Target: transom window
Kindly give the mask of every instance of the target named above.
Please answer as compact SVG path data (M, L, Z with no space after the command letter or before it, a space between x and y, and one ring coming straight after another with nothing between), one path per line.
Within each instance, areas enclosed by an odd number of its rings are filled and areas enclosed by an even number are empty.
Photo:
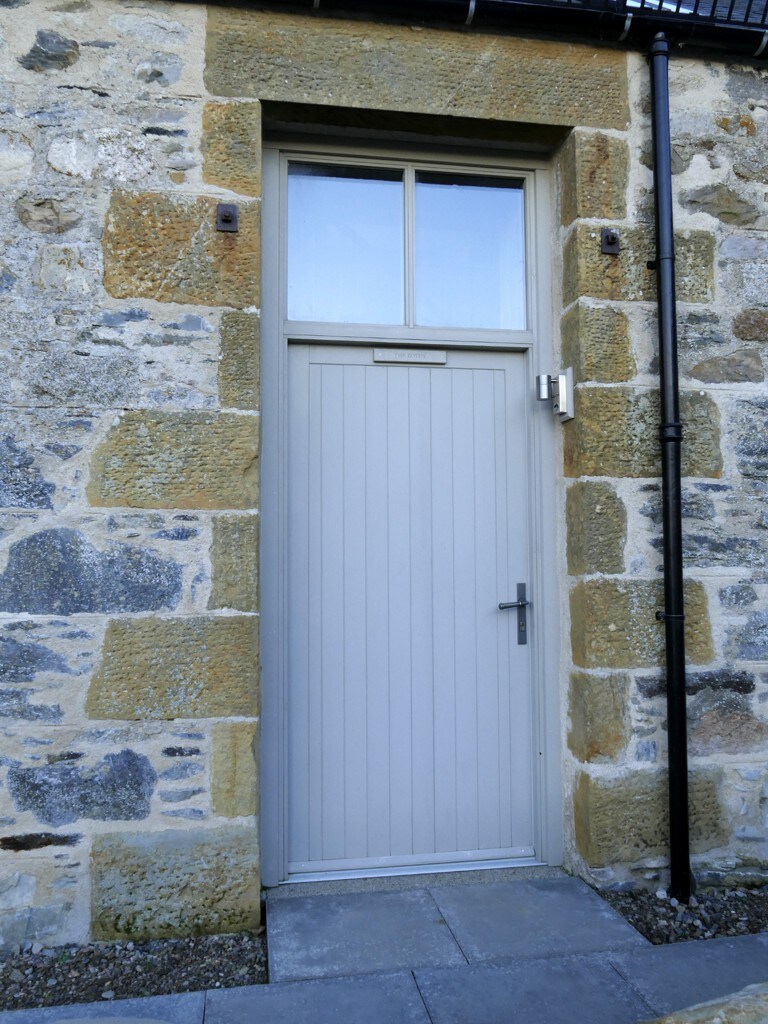
M524 182L520 178L427 170L414 167L366 167L292 160L288 166L287 261L287 317L291 321L418 327L524 331L527 327L526 299Z

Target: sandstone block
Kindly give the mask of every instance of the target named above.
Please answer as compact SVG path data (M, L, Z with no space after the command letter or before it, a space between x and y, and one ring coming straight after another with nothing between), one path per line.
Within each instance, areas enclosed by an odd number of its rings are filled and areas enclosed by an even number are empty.
M567 425L564 440L565 472L567 476L653 477L661 473L659 393L622 388L577 387L576 392L576 419ZM718 477L722 474L722 457L720 449L720 416L717 406L709 396L684 391L681 395L681 417L683 424L682 465L685 476Z
M252 97L264 100L420 113L538 124L579 125L625 129L628 119L626 55L617 51L567 43L428 28L416 33L408 26L324 19L316 19L309 32L305 17L212 7L209 12L205 80L210 94L221 96Z
M223 314L221 325L221 356L218 378L221 406L252 410L259 409L260 391L260 325L257 315L238 312Z
M726 223L741 226L752 225L761 215L761 209L754 203L723 183L720 182L686 191L681 198L683 205L693 212L702 211Z
M632 352L628 320L624 313L609 306L591 306L579 301L563 317L561 323L562 355L563 366L573 366L575 380L581 383L591 381L610 383L626 381L636 374L636 365Z
M655 272L648 269L647 262L655 258L655 243L652 230L645 227L621 228L622 247L620 255L605 255L601 253L599 230L591 225L577 223L569 235L564 248L563 285L564 304L568 305L582 296L611 300L638 301L654 301L656 296ZM714 290L714 236L702 230L676 235L676 277L678 302L711 302Z
M241 307L259 304L260 284L260 232L258 203L240 203L239 232L216 232L216 200L212 198L190 198L153 193L131 193L115 191L112 196L103 239L104 261L104 286L109 293L118 298L147 297L158 301Z
M212 609L229 608L247 612L257 612L259 608L259 520L256 515L242 516L217 516L213 522L213 538L211 552L213 579L212 591L208 606Z
M622 674L599 677L580 672L571 673L570 683L569 702L571 724L568 739L569 747L576 758L583 762L614 761L625 748L629 738L628 715L629 693L629 677Z
M231 826L214 830L168 831L131 836L127 834L94 836L91 858L92 896L92 936L96 940L161 938L175 936L224 933L256 928L260 922L258 844L256 830Z
M629 148L626 142L613 136L576 129L568 137L561 153L559 166L561 189L561 224L566 225L579 218L622 219L626 218L626 196L629 162Z
M603 483L580 481L570 486L567 493L566 513L567 533L567 557L569 574L576 575L595 573L618 573L624 570L624 546L626 539L626 510L622 501L611 486Z
M257 813L258 776L255 745L257 728L255 722L226 722L213 726L213 738L211 772L211 797L213 814L226 817L251 816Z
M583 771L577 778L574 797L576 844L578 851L591 867L602 867L615 862L627 863L645 858L663 856L668 853L668 796L666 771L637 771L617 778L595 778ZM726 841L728 832L718 793L721 773L717 770L700 769L692 772L690 778L691 851L699 853L720 846Z
M100 666L95 673L86 699L86 711L89 718L127 720L178 719L250 716L257 713L258 691L258 620L249 616L166 618L113 619L107 627Z
M203 161L203 179L206 183L244 195L258 197L261 193L261 105L252 101L231 103L209 103L204 106L202 143Z
M572 589L570 597L571 621L571 645L575 664L583 668L626 668L659 666L663 661L664 625L655 618L656 611L663 607L663 587L660 581L598 578L580 582ZM688 581L685 590L685 625L686 651L689 663L702 664L713 660L713 651L706 593L702 585L695 581Z
M123 415L94 453L87 493L91 505L154 508L249 508L258 505L258 421L254 417L225 413L220 414L191 412L178 413L130 412Z

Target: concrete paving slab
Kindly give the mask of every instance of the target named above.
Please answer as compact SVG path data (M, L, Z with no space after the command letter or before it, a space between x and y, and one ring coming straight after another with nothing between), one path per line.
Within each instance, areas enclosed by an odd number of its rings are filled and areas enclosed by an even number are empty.
M601 956L587 956L524 960L501 964L474 965L460 970L429 969L416 972L416 980L427 1007L432 1024L634 1024L651 1019L655 1013Z
M0 1024L113 1024L116 1020L123 1024L203 1024L206 997L204 992L197 992L131 999L26 1010L0 1012Z
M425 891L415 890L406 892L372 892L267 902L267 928L270 981L279 982L323 977L348 976L378 972L394 972L422 966L463 966L466 962L431 896Z
M560 879L530 880L497 885L435 890L430 891L467 959L472 962L524 957L556 956L645 947L651 944L579 879L565 877Z
M608 957L621 974L662 1015L734 993L749 985L768 981L768 933L734 937L690 941L613 954Z
M209 992L206 1007L205 1024L290 1024L420 1024L430 1024L424 1004L411 973L392 975L370 975L363 977L321 980L254 986Z

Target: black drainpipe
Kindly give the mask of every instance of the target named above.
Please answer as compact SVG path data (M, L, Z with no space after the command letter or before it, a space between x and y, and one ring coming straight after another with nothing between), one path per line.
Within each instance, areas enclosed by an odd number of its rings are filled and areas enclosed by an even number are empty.
M691 891L689 844L688 779L683 580L681 472L682 425L680 421L677 340L674 241L672 203L668 73L669 43L664 33L658 33L650 47L656 239L656 261L661 404L661 432L664 572L664 610L656 613L665 626L668 738L671 895L687 904Z

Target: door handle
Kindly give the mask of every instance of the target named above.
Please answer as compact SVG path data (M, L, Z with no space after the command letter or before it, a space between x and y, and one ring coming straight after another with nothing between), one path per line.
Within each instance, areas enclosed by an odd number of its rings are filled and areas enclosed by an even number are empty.
M500 602L498 606L499 610L505 610L511 608L517 608L517 640L519 646L527 643L527 614L526 609L532 603L526 599L526 583L517 583L517 600L509 602Z

